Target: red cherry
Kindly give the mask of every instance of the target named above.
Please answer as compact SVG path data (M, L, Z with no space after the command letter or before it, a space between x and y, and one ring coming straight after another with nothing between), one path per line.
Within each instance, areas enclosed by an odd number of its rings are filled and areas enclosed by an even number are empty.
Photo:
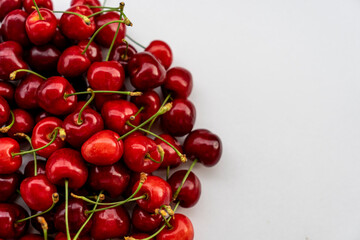
M54 219L55 211L53 208L52 210L46 213L41 215L45 220L47 222L48 228L48 234L52 234L56 232L57 232L54 225ZM41 224L38 222L37 218L33 218L29 221L31 221L31 225L38 231L41 232L43 231L42 228ZM32 215L34 215L39 213L41 212L35 211L31 211Z
M28 234L20 238L20 240L41 240L45 239L40 235L34 234Z
M57 115L62 115L67 114L73 111L76 105L77 100L77 96L71 96L65 97L65 94L70 94L75 93L75 91L71 84L63 77L50 77L39 86L37 93L37 101L40 107L46 111L52 114Z
M133 210L132 217L132 223L136 229L145 232L152 232L156 230L160 225L162 222L163 217L159 214L151 214L137 206L135 206Z
M60 27L63 34L70 39L77 40L85 40L92 36L92 35L95 31L95 23L93 17L89 18L90 22L89 26L81 17L73 14L67 14L65 13L61 16L60 21ZM78 6L74 6L65 11L78 13L87 16L91 15L93 13L90 9L90 8L84 5L80 5Z
M109 48L112 42L118 27L118 23L113 23L104 27L96 36L96 40L98 44L104 47ZM100 27L109 22L114 21L120 20L120 14L116 12L108 12L99 16L95 19L96 29L98 30ZM121 40L125 38L126 30L126 26L123 22L122 24L121 22L119 31L117 37L115 41L115 46L123 43Z
M155 176L148 176L141 188L139 192L135 195L136 197L146 195L146 198L138 200L137 199L137 203L140 208L151 213L154 213L156 209L160 208L163 205L169 205L171 201L172 193L170 185L166 181L159 177ZM139 181L133 186L133 193L138 187Z
M139 109L132 103L125 100L112 100L114 101L109 101L105 103L101 110L101 114L104 120L106 127L122 135L126 133L133 128L125 124L128 120L134 125L139 125L141 118L138 114L134 120L129 120L131 116L135 116Z
M102 240L114 238L121 238L129 233L130 227L130 218L128 213L124 207L118 206L119 207L104 210L95 213L93 217L93 224L91 230L91 235L94 240ZM102 205L99 209L104 207Z
M57 64L57 71L62 75L66 77L75 77L79 76L85 72L87 71L91 64L91 61L83 54L82 53L83 50L78 46L72 46L68 48L61 54L61 55Z
M199 129L190 133L186 138L184 144L184 150L188 158L192 160L197 159L206 166L209 167L216 165L219 161L222 153L222 143L219 137L215 134L205 129Z
M95 106L98 111L101 112L101 110L104 104L109 101L115 100L126 99L126 95L120 94L116 94L100 93L96 93L95 98ZM123 89L122 87L121 91L126 91L126 90L123 85Z
M28 216L27 212L20 206L16 204L12 204L0 203L0 238L10 239L15 238L17 239L25 233L28 227L28 222L26 221L20 223L16 223L16 220L17 221L24 218Z
M51 207L53 203L53 197L52 199L53 194L57 192L56 187L48 180L46 176L42 174L38 174L37 176L30 177L23 180L20 186L20 193L24 201L27 205L30 208L37 211L44 211Z
M27 35L25 28L25 22L28 16L28 14L24 11L20 9L16 9L7 14L2 23L1 27L3 39L6 41L14 41L25 47L30 45L30 42Z
M130 77L131 84L136 88L140 90L144 90L148 89L155 88L162 85L165 80L166 72L164 68L153 55L147 52L142 52L134 55L132 57L128 63L128 70Z
M173 218L170 220L170 224L173 228L165 228L156 236L156 240L193 240L194 238L194 231L193 226L189 218L182 214L175 214Z
M167 112L161 116L161 124L164 130L174 136L183 136L189 133L193 128L195 122L196 114L196 110L193 104L189 100L183 99L174 99L172 108Z
M14 94L15 90L14 86L11 83L7 82L0 82L0 96L2 97L9 102L12 102L14 98Z
M110 165L115 163L119 161L123 154L123 144L122 139L118 141L119 135L112 131L108 130L104 130L95 134L88 139L83 145L81 149L82 155L87 162L97 165Z
M53 10L53 4L51 0L35 0L39 8L46 8L52 10ZM33 9L34 5L33 0L23 0L23 6L26 12L30 14L31 13L36 9Z
M36 124L37 123L41 121L43 119L49 117L50 117L54 116L49 113L45 111L41 111L36 115L35 120Z
M0 64L0 79L7 80L9 80L10 74L14 71L20 69L26 69L28 68L26 64L22 59L23 50L20 44L16 42L12 41L8 41L0 44L0 62L3 63L7 63L5 64ZM13 80L17 80L23 78L26 74L25 72L21 72L16 75L16 78Z
M155 40L151 42L148 47L146 47L145 51L149 52L155 56L164 67L166 69L168 69L170 66L173 60L172 52L171 49L168 44L160 40Z
M149 90L145 92L140 96L135 97L131 97L131 102L133 102L139 109L142 107L144 108L140 113L142 121L144 121L148 119L152 116L160 109L161 103L159 95L153 90Z
M40 46L36 46L32 47L29 53L27 60L28 61L31 68L39 72L44 73L51 73L56 72L58 60L59 60L61 53L55 46L48 44L49 45Z
M59 27L57 27L56 30L55 34L52 40L51 39L51 44L53 44L56 48L60 50L64 50L68 47L70 46L70 40L67 38L65 36L61 31Z
M32 115L25 111L26 110L18 109L14 109L13 112L15 120L15 121L12 127L11 127L7 133L10 137L14 137L14 134L19 133L24 133L26 134L31 133L35 124ZM13 120L11 119L9 119L8 124Z
M22 159L21 155L18 155L13 157L11 153L19 153L20 151L20 147L18 142L11 138L3 137L5 138L0 138L0 174L10 174L16 172L20 167L22 163Z
M21 9L22 5L22 0L4 0L0 1L0 21L2 21L5 16L10 12L16 9Z
M136 239L144 239L150 237L150 236L149 234L141 233L135 233L130 236ZM148 239L151 240L153 240L153 238Z
M57 20L54 14L49 10L44 8L40 8L42 9L39 9L41 15L43 19L40 19L40 17L37 11L33 11L28 17L25 24L26 30L26 31L31 42L36 45L43 45L51 41L54 36L56 31L57 21Z
M192 76L190 72L184 68L179 67L176 67L169 69L166 74L166 77L165 82L162 88L166 95L170 93L173 98L184 98L184 99L188 98L191 93L193 87L193 83Z
M4 125L9 119L10 117L10 107L8 103L4 98L0 96L0 126Z
M117 91L121 89L123 85L125 78L125 73L123 68L119 62L113 61L109 61L105 62L94 62L90 67L87 74L87 77L90 87L96 90L108 90Z
M53 184L58 185L63 185L66 178L69 183L69 187L76 189L82 187L85 183L87 179L88 175L88 171L84 161L82 158L80 153L75 150L67 148L63 148L56 151L51 155L47 161L46 168L46 174L48 178Z
M59 233L55 236L55 240L67 240L67 237L65 233L59 232L61 233ZM91 238L87 236L81 236L76 239L80 240L91 240ZM71 234L71 238L72 237L76 234Z
M101 62L102 60L102 54L101 49L98 45L93 42L91 42L87 50L84 55L92 62ZM88 40L83 40L79 42L78 45L82 50L83 51L86 47L88 43Z
M1 191L0 198L0 202L4 202L9 201L15 194L16 196L16 191L18 188L20 184L21 174L20 172L14 172L16 173L6 174L0 175L0 193Z
M37 91L39 87L44 81L43 79L35 75L31 74L29 74L17 87L14 95L16 104L21 108L26 109L33 109L38 107L38 103L36 98L37 94Z
M26 178L35 176L34 173L34 160L30 161L29 161L25 167L24 172L24 177ZM37 159L37 173L38 175L42 174L45 175L46 173L45 171L46 161Z
M115 61L119 62L123 67L125 71L126 73L129 60L131 59L133 55L137 53L137 51L132 45L128 45L128 48L126 44L120 44L118 45L112 49L109 59Z
M99 0L72 0L70 5L73 6L85 5L90 6L101 6L101 2L100 4ZM97 12L101 11L101 9L99 8L91 8L92 12L96 13Z
M164 157L163 161L160 166L161 168L165 168L169 166L172 167L176 167L180 165L181 161L179 155L175 152L176 151L167 144L161 140L157 138L156 137L155 142L156 144L161 146L163 148L164 152ZM170 135L166 134L160 134L162 135L158 135L167 141L172 145L181 153L183 153L182 147L178 141Z

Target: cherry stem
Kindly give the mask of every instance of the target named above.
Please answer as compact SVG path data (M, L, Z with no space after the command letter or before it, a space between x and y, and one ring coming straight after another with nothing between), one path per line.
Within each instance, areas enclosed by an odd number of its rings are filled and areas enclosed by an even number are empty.
M33 0L34 5L39 16L39 20L43 20L43 18L41 14L38 6L35 0Z
M103 13L117 11L119 11L119 8L108 8L105 10L103 10L92 14L87 16L88 18L93 17L99 15Z
M130 119L131 121L135 120L136 116L139 116L137 115L141 113L140 112L144 109L143 105L137 112L136 114L131 116Z
M191 171L197 162L199 160L195 159L189 168L183 179L181 184L177 189L173 196L173 197L174 202L177 198L180 192L188 177Z
M44 217L38 216L40 217L37 217L38 222L41 224L41 227L43 231L44 239L45 240L49 239L48 238L47 233L48 229L48 225Z
M146 49L146 47L145 47L141 44L136 41L128 35L126 35L127 38L140 47L144 49Z
M47 80L47 78L31 70L27 69L19 69L15 71L13 71L10 75L10 80L15 80L16 76L17 73L20 72L25 72L33 74L43 79L43 80Z
M149 130L150 131L153 125L156 120L156 118L154 118L149 125L147 130ZM160 108L164 106L168 100L169 98L170 100L171 94L168 94L168 95L164 101Z
M155 158L154 160L148 152L145 156L145 158L150 160L158 164L161 164L162 163L161 159L160 161L156 161ZM163 154L162 156L162 161L163 159Z
M3 133L7 133L11 128L14 124L15 122L15 118L14 114L12 110L10 110L10 114L12 118L12 119L11 123L7 126L0 128L0 132Z
M68 213L68 199L69 195L68 190L68 179L65 179L65 221L66 231L67 239L70 240L71 240L70 232L69 228Z
M88 88L87 91L91 92L91 97L89 99L84 105L79 112L77 122L78 125L82 125L83 124L82 115L83 112L86 108L93 100L95 96L95 95L94 91L90 88Z
M167 166L166 171L166 181L168 181L170 173L170 166Z
M52 210L56 204L59 200L59 195L58 193L54 193L53 195L52 193L52 199L53 203L52 203L51 207L44 211L39 213L23 219L16 221L16 223L20 223L31 219L37 217L38 217Z
M76 95L89 94L103 93L120 94L132 96L141 96L142 94L142 92L138 92L124 91L119 91L101 90L94 90L91 92L92 91L77 92L69 94L64 94L64 98L66 99L68 97Z
M129 45L127 41L124 39L121 40L126 44L126 48L125 49L124 54L121 55L121 59L123 60L127 60L128 58L127 54L128 52Z
M90 19L88 19L90 18L86 16L79 13L68 11L53 11L53 13L57 13L70 14L78 16L78 17L82 18L86 25L90 25L91 23Z
M16 133L15 136L17 136L25 138L29 143L31 149L34 149L32 143L31 138L27 135L24 133ZM33 152L34 164L34 176L37 176L38 175L37 166L37 157L36 152Z

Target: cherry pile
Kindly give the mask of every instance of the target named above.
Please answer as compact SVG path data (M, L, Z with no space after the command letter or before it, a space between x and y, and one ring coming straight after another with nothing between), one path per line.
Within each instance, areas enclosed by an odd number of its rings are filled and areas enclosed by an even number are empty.
M133 25L124 11L126 5L122 2L116 7L101 6L99 0L72 0L70 8L65 11L54 11L52 0L0 0L1 41L0 46L0 233L0 239L115 239L135 240L139 239L174 240L194 240L194 228L189 218L178 212L178 207L191 208L198 202L201 192L200 180L192 170L197 162L209 167L214 166L220 159L222 150L221 141L218 136L206 129L193 130L196 114L195 106L188 98L192 91L193 83L191 72L181 67L170 67L173 59L172 51L166 42L155 40L145 47L126 35L126 28ZM129 39L144 51L139 52L124 39ZM189 170L175 169L189 160ZM31 156L31 160L23 161L23 155ZM62 14L59 20L55 13Z

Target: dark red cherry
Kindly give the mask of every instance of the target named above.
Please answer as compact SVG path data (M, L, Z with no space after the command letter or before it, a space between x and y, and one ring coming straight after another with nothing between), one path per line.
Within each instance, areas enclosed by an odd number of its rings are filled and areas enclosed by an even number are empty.
M102 240L114 238L121 238L126 235L127 235L130 229L130 218L128 213L123 206L117 206L119 207L104 210L95 213L93 217L93 224L91 230L91 235L94 240ZM98 207L103 208L104 206Z
M57 192L56 187L47 179L46 175L39 174L36 176L25 178L22 182L20 186L20 193L23 199L27 206L33 210L40 211L44 211L51 207L53 203L53 199L52 198L53 194Z
M11 153L19 153L20 151L20 147L18 142L11 138L5 137L1 138L0 139L0 174L10 174L16 172L20 167L22 163L22 159L21 155L18 155L13 157Z
M36 115L35 120L36 124L37 123L41 121L43 119L48 117L52 117L54 116L49 113L45 111L41 111Z
M112 165L106 166L91 166L89 172L89 177L88 182L91 188L97 191L104 190L109 194L111 198L116 198L120 196L126 189L130 181L130 171L126 168L119 162Z
M8 103L4 98L0 96L0 126L4 125L9 119L10 117L10 107Z
M98 44L104 47L109 48L113 40L113 39L118 27L118 23L113 23L104 27L99 33L96 37L95 39ZM98 30L100 27L109 22L114 21L120 20L120 16L119 13L115 12L108 12L99 16L95 19L96 29ZM126 32L126 26L123 22L122 24L121 22L119 31L117 37L115 41L115 45L123 44L122 40L125 36Z
M170 185L166 181L159 177L155 176L148 176L140 190L136 195L137 197L144 195L147 197L136 201L139 207L148 212L153 213L159 208L163 205L169 205L171 201L172 193ZM133 193L138 188L139 182L137 182L133 188Z
M88 71L87 76L88 81L91 88L95 90L108 90L117 91L121 89L123 85L125 78L125 73L123 67L118 62L114 61L108 61L106 62L96 62L92 63Z
M179 156L175 151L175 150L168 145L168 144L157 138L156 137L155 142L156 144L161 146L163 148L164 152L164 157L163 161L160 166L161 168L165 168L169 166L173 168L179 166L181 162L181 160ZM170 135L166 134L159 135L173 146L181 153L184 153L180 144L175 138Z
M61 31L61 29L57 26L55 34L52 40L51 39L51 44L53 44L56 48L60 50L64 50L70 46L70 40L66 37L65 36Z
M14 137L14 134L19 133L23 133L28 134L32 131L35 124L32 115L24 110L20 109L14 109L13 112L15 120L15 121L12 127L11 127L7 133L9 137ZM12 120L11 117L8 122L9 125Z
M57 24L57 20L55 16L52 12L53 11L43 8L42 7L39 11L43 19L41 20L39 15L37 11L33 11L28 17L25 24L26 30L26 31L31 42L36 45L43 45L51 41L55 35Z
M6 41L14 41L25 47L30 45L30 42L25 29L25 22L28 16L28 14L24 11L20 9L16 9L7 14L2 23L1 27L3 39Z
M32 160L27 163L24 170L24 177L26 178L35 176L34 175L34 160ZM37 159L37 173L38 175L43 174L45 175L46 173L45 171L46 161L44 160Z
M24 218L28 216L27 212L20 205L14 204L0 203L0 238L11 239L15 238L16 239L20 238L26 231L28 227L28 221L25 221L20 223L16 223L16 220L17 221Z
M98 111L101 112L101 110L104 104L109 101L115 100L126 99L127 96L126 95L118 94L98 93L95 96L95 106ZM126 91L126 90L123 85L123 89L122 87L121 91Z
M2 21L5 16L10 12L16 9L21 9L22 5L22 0L4 0L0 1L0 21Z
M39 87L44 81L43 79L35 75L31 74L29 74L16 88L14 98L15 96L15 101L17 105L21 108L26 109L34 109L39 107L38 104L36 96L37 96L37 91Z
M95 23L93 17L89 18L90 22L90 24L88 24L80 17L76 15L72 14L68 14L64 13L61 17L59 22L61 30L64 35L70 39L77 40L85 40L92 36L92 35L95 31ZM71 7L65 11L78 13L87 16L91 15L93 13L88 6L82 5L78 5L80 6L75 6Z
M130 236L136 239L144 239L150 237L150 235L145 233L135 233ZM152 240L155 238L151 238L148 240Z
M45 220L47 222L48 228L48 234L52 234L56 232L57 232L54 225L54 219L55 211L53 208L51 211L41 215ZM31 221L31 225L39 232L43 232L41 224L38 222L37 218L32 218ZM31 211L32 215L34 215L38 213L40 213L40 211Z
M66 240L68 239L65 233L59 232L55 237L55 239L53 240ZM92 239L88 236L81 236L76 239L80 240L90 240ZM73 236L74 238L75 234L70 234L72 238Z
M55 46L48 44L49 45L39 46L35 46L30 49L29 54L27 60L29 64L32 69L38 72L45 73L52 73L56 72L57 68L57 64L59 60L61 53Z
M138 206L135 206L133 210L132 217L132 223L134 227L138 230L145 232L152 232L156 230L160 225L162 222L162 217L160 214L150 213L142 209Z
M85 160L90 163L97 165L110 165L115 163L119 161L123 154L123 144L122 140L118 140L119 136L118 134L112 131L108 130L104 130L96 133L92 136L82 145L81 150L82 155Z
M146 120L152 116L160 109L161 103L159 95L153 90L149 90L145 92L140 96L132 97L131 98L131 102L133 102L139 109L143 106L143 110L140 113L142 121Z
M16 172L14 173L8 174L4 174L0 175L0 193L1 191L0 198L0 202L5 202L9 200L15 195L16 195L16 191L19 187L21 178L21 176L20 172Z
M72 0L71 2L71 6L87 5L88 6L101 6L101 2L100 4L99 0ZM101 11L101 9L99 8L91 8L92 12L96 13L97 12Z
M125 123L129 120L133 125L137 125L141 122L141 118L138 114L134 120L130 120L130 116L135 116L139 109L132 103L125 100L113 100L105 103L101 110L101 114L104 120L106 127L122 135L133 129Z
M110 60L116 61L120 63L123 67L125 71L126 73L129 60L131 59L133 55L137 53L137 51L133 46L129 44L127 48L127 45L125 44L120 44L118 45L112 49L110 56Z
M102 54L101 49L96 43L92 42L91 42L87 50L84 55L92 62L101 62L102 60ZM88 40L83 40L79 42L78 45L82 50L83 51L86 47L88 43Z
M170 219L170 224L173 228L165 228L157 235L156 240L193 240L194 238L194 231L193 226L189 218L182 214L175 214L171 220Z
M7 82L0 82L0 96L2 97L9 102L12 102L14 98L15 89L13 85L11 83Z
M190 133L186 138L184 144L184 151L187 157L192 160L196 159L203 164L208 167L214 166L219 162L222 152L222 143L219 137L215 134L205 129L199 129Z
M46 8L52 10L53 10L53 4L51 0L35 0L38 7L41 8ZM23 6L26 12L30 14L31 13L36 9L33 8L34 6L33 0L23 0Z
M85 72L87 71L91 64L91 61L83 54L82 53L83 50L78 46L72 46L68 48L61 54L61 55L57 64L57 71L62 75L66 77L75 77L79 76Z
M37 93L37 101L40 107L46 111L52 114L57 115L62 115L67 114L73 111L76 105L77 100L77 96L71 96L65 97L65 94L71 94L75 92L74 88L72 86L65 78L61 77L50 77L39 86Z
M128 70L130 77L131 84L137 89L142 90L151 89L160 86L164 83L165 79L166 73L165 69L153 55L147 52L141 52L133 55L128 64Z
M0 64L0 79L5 80L10 80L10 74L14 71L20 69L26 69L28 68L26 63L24 62L22 58L23 52L21 45L19 43L12 41L7 41L0 44L0 62L3 63L7 63L5 64ZM21 72L16 75L16 78L13 80L17 80L23 78L26 74L25 72Z
M192 76L190 72L184 68L179 67L176 67L169 69L166 74L165 84L161 86L166 95L170 93L172 98L184 98L184 99L188 98L191 93L193 87L193 83Z
M34 234L28 234L24 236L19 239L20 240L41 240L45 239L40 235Z
M185 99L176 99L172 102L173 104L172 109L161 116L161 124L164 130L173 136L183 136L189 133L193 128L195 122L196 116L196 110L193 104L189 100Z
M168 69L170 66L173 60L172 52L171 49L168 44L163 41L159 40L153 40L145 50L146 51L152 53L152 55L154 55L164 67L166 69Z

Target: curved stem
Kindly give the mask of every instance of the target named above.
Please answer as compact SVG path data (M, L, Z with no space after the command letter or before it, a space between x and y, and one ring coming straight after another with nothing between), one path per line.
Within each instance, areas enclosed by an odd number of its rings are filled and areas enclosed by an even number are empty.
M119 31L120 29L121 23L118 23L118 25L114 36L112 40L112 42L108 50L107 55L105 59L105 61L108 61L110 57L110 55L115 43L118 36ZM126 3L122 2L120 4L120 15L119 20L122 20L123 12L123 11L125 4Z
M128 35L126 35L127 38L140 47L144 49L146 49L146 47L145 47L141 44L136 41Z
M39 20L43 20L43 18L41 14L38 6L35 0L33 0L34 5L39 16Z
M31 70L27 69L20 69L13 71L10 75L10 80L14 80L16 78L16 74L19 72L25 72L30 73L39 77L43 79L43 80L47 80L47 78Z
M161 164L162 163L161 159L160 161L156 161L155 158L154 160L148 152L145 156L145 158L146 158L158 164ZM162 155L162 159L163 161L163 157Z
M77 122L78 125L81 125L83 122L82 118L82 114L83 112L86 108L93 100L95 96L95 95L94 91L90 88L86 89L91 93L91 97L90 98L84 105L79 112Z
M128 58L127 54L128 52L129 45L127 41L125 39L121 40L126 44L126 48L125 49L124 54L121 55L121 59L123 60L127 60Z
M99 15L103 13L116 11L120 11L119 10L118 8L108 8L108 9L97 12L87 16L88 18L93 17Z
M65 179L65 221L66 231L67 239L70 240L71 240L70 232L69 228L68 213L68 194L69 196L68 191L68 179Z
M45 219L46 218L39 216L41 217L37 217L37 219L40 224L43 231L44 239L45 240L49 239L48 238L47 233L48 229L48 225Z
M29 136L23 133L18 133L14 135L19 136L25 138L29 143L31 149L33 149L33 147L31 139ZM36 152L33 152L34 164L34 176L37 176L38 172L37 169L37 157Z
M171 94L168 94L160 108L163 107L170 98L171 96ZM152 127L152 126L156 120L156 118L154 118L149 125L147 130L149 130L150 131Z
M88 94L97 93L105 93L116 94L120 94L132 96L140 96L143 94L140 92L122 91L118 91L102 90L101 90L97 90L90 92L91 91L77 92L69 94L64 94L64 98L66 99L68 97L76 95Z
M57 13L70 14L75 15L83 19L84 22L88 25L92 24L91 23L90 19L88 19L90 18L86 16L75 12L67 11L53 11L53 13Z
M130 119L131 121L135 120L135 118L139 115L137 114L141 114L139 113L144 109L143 105L137 112L136 114L131 116Z
M10 110L10 114L12 118L12 119L11 123L7 126L0 128L0 132L3 133L7 133L11 128L14 124L15 122L15 118L14 114L12 110Z
M177 189L173 196L173 200L176 200L177 197L186 181L191 171L197 162L199 160L195 159L188 170L183 179L181 184Z

